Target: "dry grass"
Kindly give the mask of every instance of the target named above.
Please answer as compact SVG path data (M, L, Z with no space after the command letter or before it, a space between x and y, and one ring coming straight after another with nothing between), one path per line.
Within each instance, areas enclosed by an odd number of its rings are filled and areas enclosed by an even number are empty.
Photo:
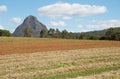
M63 77L60 78L69 78L70 77L69 74L72 75L70 72L83 72L91 70L106 68L111 67L120 67L120 47L106 47L102 48L95 48L85 49L69 50L53 51L33 53L16 54L0 55L0 79L53 79L55 75L55 79L57 79L61 77L56 76L62 73ZM99 75L95 75L95 78L100 77L98 78L100 79L102 77L101 74L105 74L103 73L101 73L100 76ZM111 71L110 74L111 76L107 78L111 78L112 76L116 76L115 74L111 75ZM113 71L116 72L118 74L120 74L119 71ZM63 76L67 73L68 73L68 76ZM94 73L90 73L89 75L93 74ZM79 76L81 75L78 75L75 77ZM90 76L91 78L93 77L91 76Z

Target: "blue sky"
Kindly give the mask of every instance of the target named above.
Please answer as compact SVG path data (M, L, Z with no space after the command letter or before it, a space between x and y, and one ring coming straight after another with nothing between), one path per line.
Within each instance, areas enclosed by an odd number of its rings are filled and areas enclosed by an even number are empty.
M85 31L98 30L105 29L111 27L120 27L120 0L0 0L0 29L6 29L11 31L12 32L15 30L18 25L20 25L27 16L32 15L37 17L39 21L46 25L48 29L51 28L57 28L61 30L66 29L69 31L76 32L81 32Z

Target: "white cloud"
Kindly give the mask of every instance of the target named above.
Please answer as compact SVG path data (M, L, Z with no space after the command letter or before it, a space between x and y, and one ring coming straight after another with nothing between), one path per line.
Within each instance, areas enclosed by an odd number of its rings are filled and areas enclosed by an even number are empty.
M0 8L0 13L6 12L7 10L7 6L3 5L1 5Z
M93 21L91 24L87 25L87 28L92 29L104 29L112 27L120 27L120 20L106 20L102 21Z
M22 18L15 17L11 19L10 20L11 23L20 24L22 20L20 19Z
M2 25L0 25L0 29L4 29Z
M101 6L91 5L82 5L77 3L71 4L67 3L63 3L59 2L60 3L57 3L50 5L45 6L38 8L39 15L42 16L53 17L51 18L60 17L65 17L80 16L87 16L96 14L105 13L107 9L106 8L105 6Z
M76 27L81 28L84 26L79 24L79 25Z
M93 31L88 29L83 29L79 31L82 32L86 32Z
M71 18L72 17L64 16L63 19L66 20L70 20Z
M66 26L66 23L64 21L60 21L56 22L55 21L51 21L50 24L50 26L55 27L62 27Z

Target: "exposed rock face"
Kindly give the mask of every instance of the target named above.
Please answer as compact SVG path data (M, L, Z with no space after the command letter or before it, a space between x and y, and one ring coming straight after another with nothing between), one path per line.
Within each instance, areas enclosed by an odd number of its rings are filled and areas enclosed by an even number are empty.
M24 32L25 28L30 27L34 30L33 36L38 37L40 36L40 31L44 29L47 31L47 30L46 26L37 20L37 18L31 15L27 17L22 24L17 27L13 34L13 36L20 36L20 37L24 36Z

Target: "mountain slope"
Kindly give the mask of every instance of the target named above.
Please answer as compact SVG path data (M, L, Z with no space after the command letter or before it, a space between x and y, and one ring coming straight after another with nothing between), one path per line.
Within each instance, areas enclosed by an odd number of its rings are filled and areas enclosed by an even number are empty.
M22 24L17 27L13 34L13 36L22 36L20 37L24 36L24 32L25 28L30 27L34 30L33 36L34 35L36 37L40 36L40 31L44 29L47 30L46 26L40 22L39 22L35 16L30 15L30 16L27 17Z

